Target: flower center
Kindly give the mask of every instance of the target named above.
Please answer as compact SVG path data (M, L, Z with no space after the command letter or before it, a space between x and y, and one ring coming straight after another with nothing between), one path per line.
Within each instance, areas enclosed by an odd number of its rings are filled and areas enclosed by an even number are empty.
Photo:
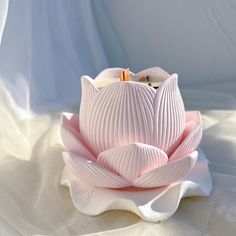
M138 82L140 82L149 86L153 88L158 89L160 82L153 82L150 80L150 76L148 75L146 76L144 76L138 79ZM128 81L132 80L130 78L129 68L126 69L121 71L120 76L120 80L121 82L126 81Z

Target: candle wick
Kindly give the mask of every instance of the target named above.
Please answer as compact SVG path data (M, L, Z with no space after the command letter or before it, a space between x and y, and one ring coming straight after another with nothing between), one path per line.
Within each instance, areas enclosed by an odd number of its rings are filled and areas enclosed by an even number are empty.
M120 73L120 81L129 81L130 80L129 75L129 68L128 68L124 70Z

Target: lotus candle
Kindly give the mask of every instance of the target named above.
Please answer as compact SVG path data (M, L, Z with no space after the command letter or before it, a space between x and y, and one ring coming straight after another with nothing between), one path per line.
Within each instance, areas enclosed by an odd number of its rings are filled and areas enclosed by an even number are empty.
M64 114L62 120L61 136L67 152L64 152L64 159L67 170L83 185L93 186L97 188L114 189L125 191L129 188L134 189L146 189L162 187L180 183L192 170L198 161L198 153L196 149L201 139L202 133L201 117L198 111L186 112L178 86L178 78L177 74L170 75L158 67L148 69L136 74L121 68L108 69L99 74L94 80L88 76L81 77L82 95L79 115L75 114ZM158 85L156 90L151 85L153 84Z

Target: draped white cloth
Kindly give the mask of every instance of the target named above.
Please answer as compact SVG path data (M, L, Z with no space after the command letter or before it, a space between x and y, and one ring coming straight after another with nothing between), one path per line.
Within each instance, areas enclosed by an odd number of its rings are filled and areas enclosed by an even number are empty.
M102 48L102 44L94 21L94 17L92 13L92 7L89 1L79 1L73 0L68 2L60 0L58 1L51 1L43 0L37 1L25 0L21 1L13 0L9 2L6 22L2 38L0 53L0 77L4 82L19 106L25 108L30 105L33 110L38 111L49 109L59 109L74 105L78 105L80 98L80 78L82 74L89 74L94 75L99 71L107 66L107 61ZM5 4L0 4L1 8ZM4 20L0 22L4 25Z
M77 235L95 233L106 235L164 235L214 235L218 234L235 235L236 229L236 82L236 33L234 25L236 18L236 4L234 0L220 1L154 1L129 0L109 1L46 0L34 1L0 0L0 76L1 80L0 95L0 235ZM97 217L89 217L78 212L72 204L68 189L59 184L63 167L62 153L63 149L58 132L59 111L78 111L80 96L80 76L84 74L95 75L104 68L111 66L130 67L134 72L155 65L162 67L170 73L178 72L185 105L188 110L198 109L202 112L204 129L203 139L200 146L209 160L213 181L213 191L210 197L206 198L197 197L184 199L176 213L168 220L159 224L145 222L132 213L119 211L108 212Z

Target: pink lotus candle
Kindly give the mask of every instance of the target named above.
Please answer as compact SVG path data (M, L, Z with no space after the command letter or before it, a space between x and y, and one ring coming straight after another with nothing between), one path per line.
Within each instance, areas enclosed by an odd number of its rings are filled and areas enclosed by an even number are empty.
M201 117L198 111L186 112L178 86L178 78L177 74L170 75L158 67L145 70L137 74L119 68L109 69L102 72L94 80L88 76L81 77L82 95L79 115L75 114L69 116L63 115L61 134L66 150L64 157L65 164L74 176L85 183L99 187L115 189L121 189L132 186L139 188L154 188L171 184L182 180L192 169L197 161L198 155L196 149L201 139L202 133Z

